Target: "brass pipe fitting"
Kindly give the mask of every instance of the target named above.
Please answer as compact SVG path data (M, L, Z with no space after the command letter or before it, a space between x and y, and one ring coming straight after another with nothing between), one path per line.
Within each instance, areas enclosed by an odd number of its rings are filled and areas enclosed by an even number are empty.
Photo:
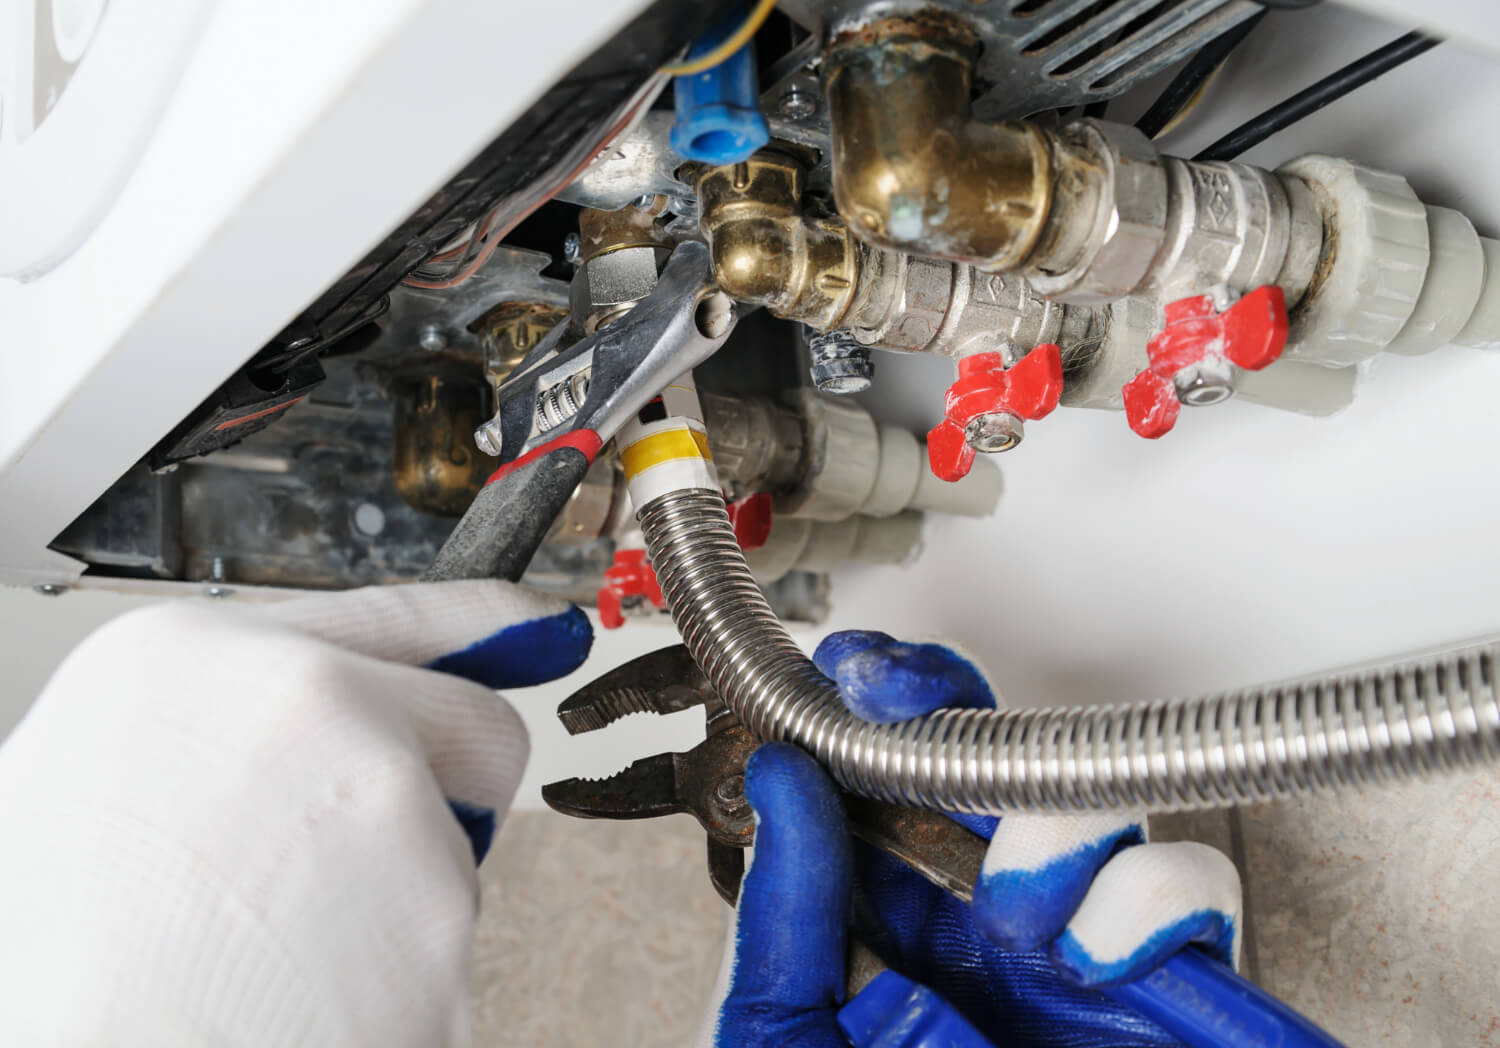
M663 233L660 225L668 198L659 195L641 204L633 204L616 211L606 211L590 208L581 208L578 219L580 242L579 262L584 263L603 254L632 247L670 248L671 244Z
M772 151L761 151L743 163L704 169L696 180L701 230L709 242L714 275L722 291L739 301L763 306L779 317L800 321L822 331L839 326L853 300L864 250L839 221L803 215L801 201L804 185L804 170L795 160Z
M801 210L804 170L793 158L764 150L743 164L706 169L697 175L701 230L709 243L716 282L733 299L766 307L773 314L822 330L847 327L861 344L897 351L942 353L954 357L1058 340L1075 341L1091 326L1092 315L1039 299L1023 281L979 273L969 266L863 245L839 219L805 216Z
M972 68L979 42L959 21L937 13L911 18L889 18L843 34L834 43L825 62L825 86L831 122L833 185L837 208L853 232L867 243L967 263L989 270L1012 270L1025 264L1042 236L1051 208L1061 145L1027 123L981 123L971 113Z

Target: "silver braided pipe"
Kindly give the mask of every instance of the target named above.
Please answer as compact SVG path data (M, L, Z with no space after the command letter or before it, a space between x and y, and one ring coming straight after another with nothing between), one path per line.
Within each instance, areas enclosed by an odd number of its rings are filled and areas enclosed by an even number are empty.
M970 812L1045 811L1136 808L1162 812L1251 803L1320 789L1394 781L1500 762L1500 706L1494 678L1500 647L1487 645L1353 673L1202 697L1071 709L946 711L895 725L869 725L846 712L833 685L797 647L770 609L745 564L719 493L699 488L669 492L650 501L637 515L651 560L679 631L690 651L740 720L759 738L795 741L814 755L843 786L858 794L909 805Z

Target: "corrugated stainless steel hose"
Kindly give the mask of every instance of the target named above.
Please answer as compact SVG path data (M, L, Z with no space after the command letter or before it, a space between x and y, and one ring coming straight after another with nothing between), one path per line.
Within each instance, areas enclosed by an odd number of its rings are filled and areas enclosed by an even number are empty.
M833 683L801 652L771 611L745 564L718 492L697 488L662 493L638 513L647 549L675 621L690 651L742 722L760 738L792 740L810 751L846 789L904 804L974 812L1087 810L1138 807L1160 812L1253 802L1335 786L1384 782L1500 761L1500 708L1494 678L1500 647L1483 646L1361 672L1192 699L1082 708L1002 711L946 711L897 725L869 725L845 711Z

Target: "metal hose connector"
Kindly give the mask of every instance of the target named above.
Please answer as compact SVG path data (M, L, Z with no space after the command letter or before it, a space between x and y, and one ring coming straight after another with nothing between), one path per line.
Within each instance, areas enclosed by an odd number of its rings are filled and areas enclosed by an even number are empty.
M638 515L651 562L685 644L732 710L760 739L792 741L807 749L847 790L896 803L968 812L1055 811L1134 808L1163 812L1251 803L1321 789L1401 780L1500 762L1500 705L1494 680L1500 646L1481 646L1373 669L1197 698L1065 709L943 711L900 724L870 725L846 711L832 682L804 655L772 613L745 564L718 492L696 489L667 492L648 503Z

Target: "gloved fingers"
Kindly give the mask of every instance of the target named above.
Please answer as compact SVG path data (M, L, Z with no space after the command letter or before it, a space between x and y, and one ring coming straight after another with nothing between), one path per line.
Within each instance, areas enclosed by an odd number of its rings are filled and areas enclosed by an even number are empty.
M809 756L791 744L772 743L761 746L747 762L745 793L756 814L757 828L753 855L742 884L738 908L735 961L728 994L721 1011L716 1043L721 1048L787 1044L820 1048L844 1048L834 1012L843 999L846 981L846 935L852 876L852 848L842 807L833 783Z
M377 694L399 707L402 722L409 728L461 827L469 837L477 861L483 857L500 822L512 803L529 755L529 737L520 715L504 697L468 680L411 667L383 664L359 655L347 654L341 656L360 667L343 671L351 678L364 677L366 700Z
M841 697L851 712L865 721L887 723L913 718L944 708L994 708L997 702L983 674L966 658L949 647L933 643L905 643L879 631L842 631L828 635L819 645L813 657L818 669L837 683Z
M835 682L846 708L865 721L888 724L920 716L945 708L994 708L998 703L982 672L961 653L938 643L903 643L882 632L853 630L831 633L820 643L813 656L818 669ZM995 816L950 813L951 818L980 836L990 837L999 821Z
M1052 962L1068 976L1082 985L1099 985L1132 980L1152 971L1185 945L1196 944L1233 968L1238 965L1241 888L1238 872L1226 855L1211 847L1194 841L1148 845L1124 850L1109 861L1099 873L1073 919L1049 950Z
M1004 949L1026 953L1041 948L1061 934L1089 891L1098 873L1120 850L1147 840L1144 813L1102 813L1075 815L1009 815L1000 820L994 832L974 891L973 906L976 922L986 937Z
M885 970L839 1011L838 1022L852 1048L903 1048L910 1045L941 1045L945 1048L991 1048L992 1044L940 995L892 970Z
M530 686L563 677L582 664L592 644L592 630L586 615L573 605L502 580L469 580L376 587L300 599L254 609L253 614L350 651L387 661L425 667L468 679L493 689Z

